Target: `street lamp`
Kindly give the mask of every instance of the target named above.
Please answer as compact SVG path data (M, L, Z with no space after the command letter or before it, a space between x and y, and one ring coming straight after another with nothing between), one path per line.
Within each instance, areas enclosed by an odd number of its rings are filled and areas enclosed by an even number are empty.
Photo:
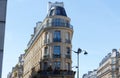
M77 68L76 66L77 70L77 78L79 78L79 54L83 52L84 52L84 55L89 54L85 51L87 50L83 50L81 49L79 47L77 52L73 50L72 51L76 53L77 53Z

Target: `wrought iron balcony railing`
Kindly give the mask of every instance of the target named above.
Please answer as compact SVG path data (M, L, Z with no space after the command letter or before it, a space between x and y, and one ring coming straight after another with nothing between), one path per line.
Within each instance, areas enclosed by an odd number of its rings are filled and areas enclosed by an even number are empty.
M61 23L51 22L53 23L48 23L47 22L46 27L65 27L73 29L73 26L67 23Z
M44 60L47 59L49 59L49 55L44 55Z
M67 43L71 44L71 40L69 39L65 39L65 43Z
M39 73L39 75L49 76L52 75L50 76L59 75L74 75L76 73L74 71L70 71L69 69L69 71L65 70L56 70L52 71L41 71L37 72Z
M61 55L59 54L53 54L53 58L61 58Z
M68 55L67 53L66 58L71 59L71 55L69 53Z
M49 44L50 43L50 39L46 39L45 41L44 39L44 44Z
M53 38L53 42L61 42L61 38Z

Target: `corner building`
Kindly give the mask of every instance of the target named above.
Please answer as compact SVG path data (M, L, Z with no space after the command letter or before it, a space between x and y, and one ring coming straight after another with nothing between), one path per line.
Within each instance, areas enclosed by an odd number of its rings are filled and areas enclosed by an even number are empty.
M73 33L73 28L70 23L70 19L71 18L67 17L66 11L65 11L63 2L57 2L53 3L49 2L48 12L47 16L44 20L43 22L38 22L35 28L34 29L34 34L31 35L31 38L28 44L28 49L27 47L24 59L24 71L23 78L74 78L75 74L75 72L71 70L72 62L72 58L71 52L72 44L71 44Z

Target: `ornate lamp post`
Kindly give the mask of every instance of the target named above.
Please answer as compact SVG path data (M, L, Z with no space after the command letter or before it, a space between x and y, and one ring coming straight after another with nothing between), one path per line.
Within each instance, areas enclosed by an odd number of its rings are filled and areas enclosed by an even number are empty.
M71 50L76 53L77 53L77 78L79 78L79 54L83 52L84 52L84 55L88 54L86 51L79 48L78 47L78 51Z

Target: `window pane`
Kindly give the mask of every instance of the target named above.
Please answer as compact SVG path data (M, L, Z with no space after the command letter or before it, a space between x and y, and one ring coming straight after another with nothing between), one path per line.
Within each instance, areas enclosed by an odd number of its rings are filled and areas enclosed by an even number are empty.
M70 49L71 48L67 47L67 54L70 54Z
M70 63L68 63L68 70L70 70Z
M45 69L43 70L47 70L48 65L47 62L44 62L43 68Z
M60 35L60 31L55 31L54 34L54 38L56 38L60 39L61 33Z
M60 55L60 46L54 46L54 54L56 54Z
M70 33L68 32L66 32L66 39L69 40L70 40Z
M60 69L60 65L61 65L60 61L56 62L54 62L55 69L59 70Z
M57 16L58 15L60 15L60 10L58 8L56 11Z
M46 32L45 35L45 40L48 40L49 38L48 32Z
M56 42L60 42L61 40L61 35L60 31L56 31L55 30L54 35L53 41Z
M48 47L45 47L45 55L49 54L48 53Z
M70 63L66 63L66 69L69 70L70 70L71 66L70 68Z

